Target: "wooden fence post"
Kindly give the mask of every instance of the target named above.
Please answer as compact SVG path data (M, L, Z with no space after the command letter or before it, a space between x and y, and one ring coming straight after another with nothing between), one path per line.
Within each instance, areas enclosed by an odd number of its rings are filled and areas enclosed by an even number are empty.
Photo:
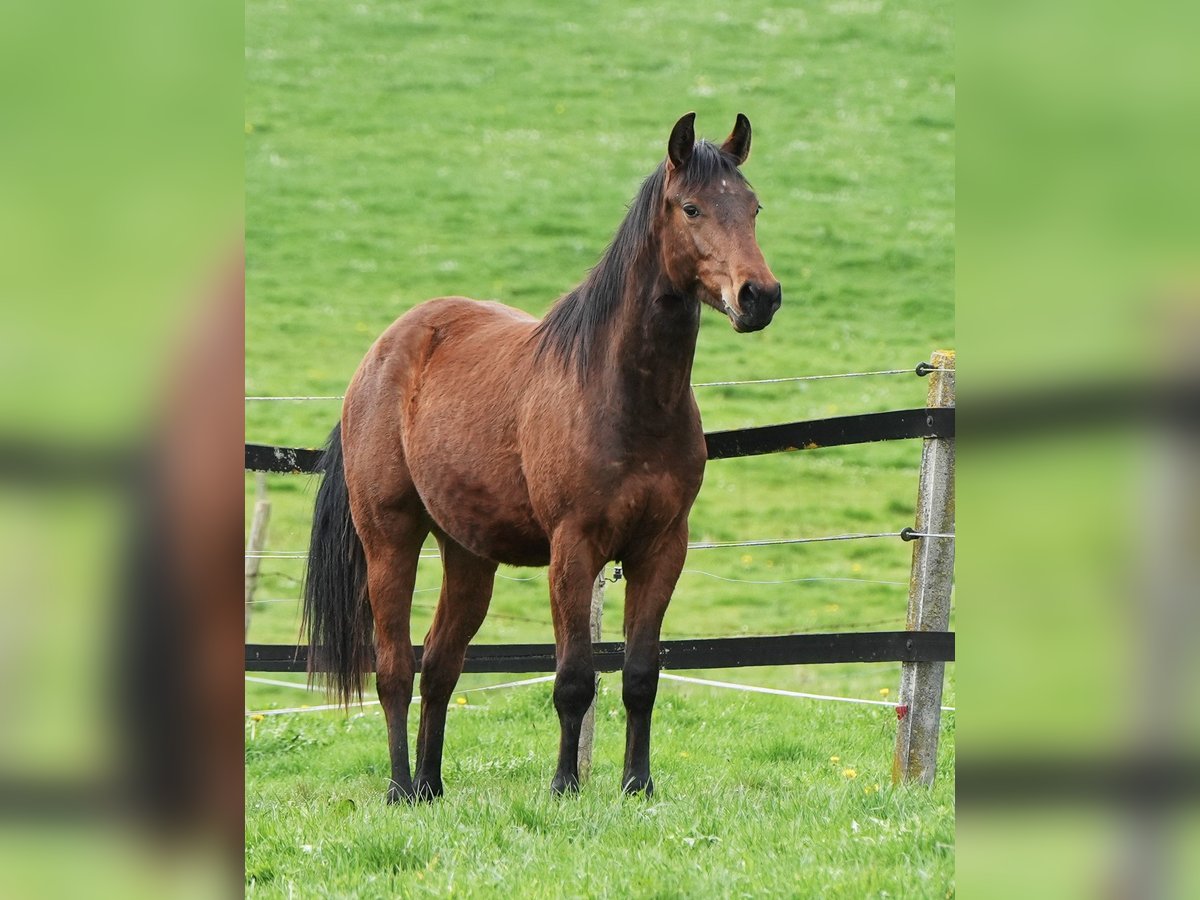
M245 560L245 628L247 635L250 626L252 603L261 560L256 554L262 551L265 545L270 513L270 504L267 494L266 475L259 471L256 475L256 496L250 533L247 545L247 556Z
M596 696L586 713L581 726L578 760L580 783L586 782L590 776L594 743L596 699L599 695L601 678L598 672L595 678L595 688ZM601 625L606 571L607 567L601 569L593 586L590 614L591 640L595 643L601 640Z
M945 662L904 662L902 668L897 711L899 724L893 765L893 783L910 782L931 785L935 777ZM951 537L921 537L914 540L906 628L910 631L948 631L956 541ZM918 505L914 531L922 534L953 535L956 505L954 500L955 442L953 438L931 438L924 441L920 471ZM927 404L928 408L955 407L955 352L938 350L932 355Z

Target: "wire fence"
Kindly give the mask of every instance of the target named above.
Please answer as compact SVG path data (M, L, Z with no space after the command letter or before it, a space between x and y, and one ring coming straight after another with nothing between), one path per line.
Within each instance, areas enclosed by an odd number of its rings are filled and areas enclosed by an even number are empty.
M783 579L753 579L732 577L697 569L684 568L680 575L707 577L725 583L758 586L780 586L802 584L850 584L908 588L909 582L839 576L813 576ZM821 630L846 631L889 626L903 627L905 617L901 614L887 618L866 622L850 622L820 623ZM490 609L488 618L547 627L553 626L548 608L542 617L526 616ZM665 638L702 638L727 636L727 631L709 632L664 628L661 635ZM304 600L300 597L268 597L253 599L252 604L267 604L286 603L299 606ZM741 631L737 637L771 637L797 633L794 627L784 631ZM498 576L514 582L545 582L547 573L542 570L529 577ZM437 601L414 601L413 608L431 612L436 609ZM413 595L441 592L441 587L414 588ZM620 578L605 578L605 583L613 583Z
M934 367L922 362L915 367L843 373L788 376L760 379L732 380L692 383L693 388L744 386L879 376L914 375L922 376L934 372L944 372L949 370ZM244 397L246 402L289 402L340 401L344 399L344 395L261 395Z
M732 577L697 569L683 569L680 575L695 575L707 577L727 583L760 586L777 586L807 583L822 583L865 584L874 585L908 587L909 582L838 576L814 576L785 579L752 579ZM300 597L280 597L276 598L256 598L253 603L302 602ZM516 582L528 582L539 581L547 577L544 571L529 577L498 576ZM413 595L439 591L439 587L413 589ZM259 573L263 577L275 577L275 573ZM614 580L609 578L606 582Z
M688 544L688 550L704 550L789 545L885 538L901 538L906 540L922 538L937 539L954 539L955 535L947 533L918 532L908 528L899 531L868 533L855 533L810 537L759 539L741 541L693 542ZM292 550L280 550L274 551L265 550L245 552L245 559L307 559L308 551ZM439 553L420 553L420 559L440 559ZM537 577L521 578L500 575L514 581L532 580Z
M772 688L684 676L663 672L659 677L672 681L753 693L823 701L839 702L853 704L879 706L895 708L901 705L894 701L853 698L809 693ZM956 711L954 706L940 706L941 711Z
M859 583L866 584L908 587L908 582L855 578L835 576L815 576L790 579L767 580L734 578L696 569L684 569L681 574L700 575L730 583L758 585L785 585L812 582Z
M680 683L749 693L845 704L897 708L900 704L893 701L820 694L685 676L662 672L659 678ZM299 714L346 709L342 704L335 703L281 708L270 708L246 712L246 717L256 721L266 717L290 714ZM513 688L545 683L555 680L554 674L535 678L456 690L456 695ZM306 684L286 682L246 675L247 682L311 691L321 691ZM378 700L364 699L357 705L363 709L380 705ZM940 706L941 711L956 711L955 706ZM411 700L419 702L420 696L415 694ZM460 707L465 704L453 704L451 708Z
M266 709L246 712L247 718L261 718L269 716L346 709L342 704L307 705L278 709ZM554 681L554 674L516 681L456 690L456 694L462 695L479 692L512 688ZM247 676L245 680L309 690L308 686ZM378 700L363 699L357 706L363 707L380 705ZM420 694L413 694L412 701L420 701ZM324 691L318 687L317 691ZM451 707L460 705L455 703Z

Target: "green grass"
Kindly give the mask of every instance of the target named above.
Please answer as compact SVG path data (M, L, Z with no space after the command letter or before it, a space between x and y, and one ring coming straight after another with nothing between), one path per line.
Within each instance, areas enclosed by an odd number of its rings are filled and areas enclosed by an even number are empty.
M613 678L601 693L594 777L577 799L555 800L545 789L557 734L547 684L480 696L480 705L454 706L448 729L447 797L435 804L413 808L386 807L380 800L387 765L379 753L385 731L381 715L280 717L252 724L247 735L247 879L251 894L267 896L504 896L571 897L584 895L678 897L738 896L945 897L953 892L953 787L945 778L932 790L890 786L888 756L896 721L890 710L819 706L797 707L788 699L698 694L665 685L655 715L656 795L649 800L619 795L622 728L618 688ZM942 765L953 763L949 746L942 749Z
M673 121L694 108L700 136L722 139L740 110L754 123L754 146L745 170L763 202L759 241L784 290L784 306L766 332L737 336L715 312L704 316L694 380L708 381L907 367L953 341L954 80L949 5L838 2L806 9L678 0L639 7L613 2L572 4L570 16L533 4L258 2L246 9L246 394L340 394L372 339L403 311L429 297L455 293L507 302L540 315L596 261L642 179L661 160ZM950 774L931 793L887 787L895 719L888 711L664 685L656 720L654 763L661 796L648 805L615 797L622 725L609 695L596 778L579 799L556 805L544 796L553 764L556 721L543 686L477 696L485 711L456 713L450 724L446 801L426 810L385 809L380 802L386 759L380 719L321 713L267 718L248 735L247 868L256 892L379 896L423 890L505 894L518 876L525 893L692 896L738 894L943 896L952 884ZM692 552L664 626L665 637L902 628L907 590L908 573L911 548L894 540ZM913 521L919 443L905 442L712 463L690 522L695 541L898 530ZM921 405L925 382L897 376L697 390L708 430ZM505 569L478 642L549 641L552 635L544 572ZM699 673L730 680L874 700L897 685L899 666L823 666ZM249 640L284 643L297 637L300 560L264 560ZM247 403L248 440L316 447L338 417L335 403ZM269 549L305 549L315 484L309 478L272 476ZM420 571L413 630L420 637L429 623L440 572L433 560ZM322 702L293 689L248 683L249 709ZM621 582L606 593L606 636L616 636L623 598ZM832 754L854 762L859 778L846 779L827 762ZM953 769L953 721L943 732L944 772ZM954 666L949 667L945 702L955 703ZM503 679L469 675L464 688Z

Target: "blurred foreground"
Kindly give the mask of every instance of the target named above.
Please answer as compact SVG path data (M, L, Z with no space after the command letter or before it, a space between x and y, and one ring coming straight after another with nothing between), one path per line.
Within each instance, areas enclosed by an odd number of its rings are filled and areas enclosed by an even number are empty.
M0 149L0 378L0 556L5 588L0 600L0 896L226 896L239 890L241 829L240 615L242 322L240 83L242 5L123 2L113 4L8 4L0 13L0 104L6 112Z
M960 443L958 568L960 689L958 875L964 897L1182 897L1200 894L1200 877L1193 848L1200 830L1200 708L1196 703L1200 520L1200 186L1194 162L1200 149L1200 76L1192 49L1200 16L1185 4L1069 4L964 9L959 22L958 298Z

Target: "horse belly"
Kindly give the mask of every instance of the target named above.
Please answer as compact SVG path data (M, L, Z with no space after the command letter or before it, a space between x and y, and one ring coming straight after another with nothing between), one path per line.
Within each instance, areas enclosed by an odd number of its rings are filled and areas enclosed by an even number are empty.
M533 520L522 515L510 515L493 492L461 484L451 497L439 496L437 500L427 503L427 508L435 522L447 535L476 555L505 564L527 566L546 566L550 559L549 540Z
M486 450L486 443L464 439L420 446L417 453L409 452L409 465L422 500L433 521L447 536L481 557L512 565L543 566L549 563L549 540L534 517L518 457L514 454ZM470 429L463 429L462 435L472 434Z

